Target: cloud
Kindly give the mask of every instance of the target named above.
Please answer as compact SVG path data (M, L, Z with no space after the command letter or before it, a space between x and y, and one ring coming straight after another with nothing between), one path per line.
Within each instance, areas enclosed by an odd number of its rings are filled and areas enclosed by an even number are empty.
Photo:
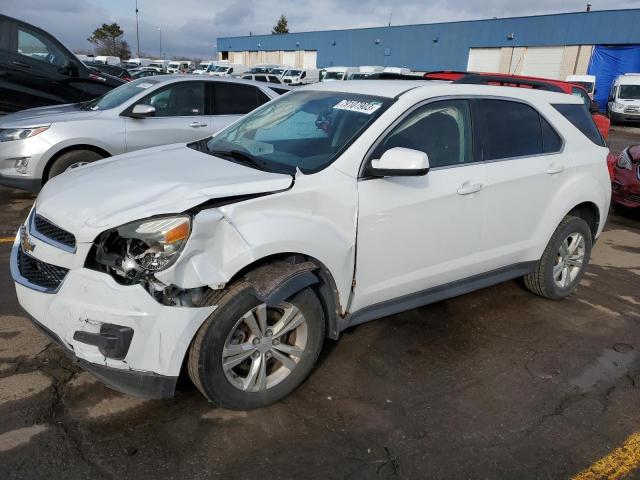
M139 10L140 49L155 56L159 54L160 33L157 28L162 27L163 50L168 56L213 57L216 38L254 34L268 34L280 15L285 14L288 18L291 32L302 31L380 26L387 24L391 15L392 25L410 24L553 13L585 10L585 0L538 0L534 2L515 2L511 0L438 0L427 2L423 0L326 0L305 3L295 0L229 0L225 2L213 2L209 0L138 0ZM3 13L32 23L50 32L72 49L91 48L86 39L94 29L103 23L117 21L125 31L125 37L134 52L136 47L134 0L1 0ZM630 8L639 6L637 0L601 0L594 3L598 9Z

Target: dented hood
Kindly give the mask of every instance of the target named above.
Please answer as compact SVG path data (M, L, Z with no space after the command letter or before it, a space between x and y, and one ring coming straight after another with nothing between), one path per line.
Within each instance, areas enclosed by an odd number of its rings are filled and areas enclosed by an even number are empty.
M292 185L293 177L289 175L261 171L197 151L180 144L146 149L100 161L63 174L49 181L38 196L36 207L37 212L62 228L73 233L79 242L92 242L101 231L155 215L179 213L209 200L241 195L264 193L287 189Z

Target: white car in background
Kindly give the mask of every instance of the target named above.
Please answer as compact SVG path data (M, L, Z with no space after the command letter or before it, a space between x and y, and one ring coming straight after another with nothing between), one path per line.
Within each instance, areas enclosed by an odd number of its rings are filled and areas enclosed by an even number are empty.
M322 82L341 81L348 80L350 76L359 72L359 67L346 67L336 66L324 69L324 74L322 78Z
M187 145L182 143L131 153L71 171L46 184L15 240L10 265L19 302L44 332L102 381L121 391L154 398L171 396L184 364L197 388L210 400L228 409L252 409L280 400L304 381L316 362L326 336L335 340L345 328L519 277L531 292L549 299L563 299L578 287L589 261L592 245L604 228L612 189L606 163L608 150L580 99L564 94L506 87L398 80L319 83L293 91L257 109L213 137Z
M167 68L167 74L175 74L185 72L189 72L193 67L193 62L184 60L182 61L172 61L168 63Z
M319 82L319 71L314 68L309 68L305 69L304 68L300 69L292 69L288 70L283 74L282 79L284 83L293 86L297 86L315 83Z
M51 178L63 172L103 158L145 148L177 142L188 142L203 138L231 124L242 116L279 95L265 83L197 76L163 76L144 77L125 84L90 102L24 110L0 118L0 185L37 191Z

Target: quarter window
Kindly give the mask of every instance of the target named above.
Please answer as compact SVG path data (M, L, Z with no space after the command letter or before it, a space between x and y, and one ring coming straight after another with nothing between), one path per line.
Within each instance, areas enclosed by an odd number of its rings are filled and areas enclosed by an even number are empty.
M472 152L470 110L468 100L451 100L430 103L415 110L399 123L375 150L371 157L376 159L381 157L384 152L392 148L401 147L422 151L428 155L431 168L441 167L462 164L473 161Z
M594 143L601 146L605 146L606 144L595 124L592 117L589 112L580 105L572 104L554 104L553 107L557 110L579 130Z

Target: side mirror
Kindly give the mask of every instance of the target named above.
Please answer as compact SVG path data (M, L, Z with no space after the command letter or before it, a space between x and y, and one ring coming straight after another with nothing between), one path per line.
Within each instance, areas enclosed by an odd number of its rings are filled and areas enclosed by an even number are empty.
M79 75L79 67L77 63L71 60L67 60L64 64L60 71L63 75L67 75L73 77L78 77Z
M155 116L156 110L154 106L143 104L136 104L133 108L128 116L132 118L136 118L141 119Z
M601 113L600 112L600 110L598 104L593 100L592 99L589 110L591 114Z
M429 159L426 153L416 150L400 147L396 147L388 150L377 160L372 160L369 170L370 174L375 177L398 176L422 176L427 174L429 170Z

